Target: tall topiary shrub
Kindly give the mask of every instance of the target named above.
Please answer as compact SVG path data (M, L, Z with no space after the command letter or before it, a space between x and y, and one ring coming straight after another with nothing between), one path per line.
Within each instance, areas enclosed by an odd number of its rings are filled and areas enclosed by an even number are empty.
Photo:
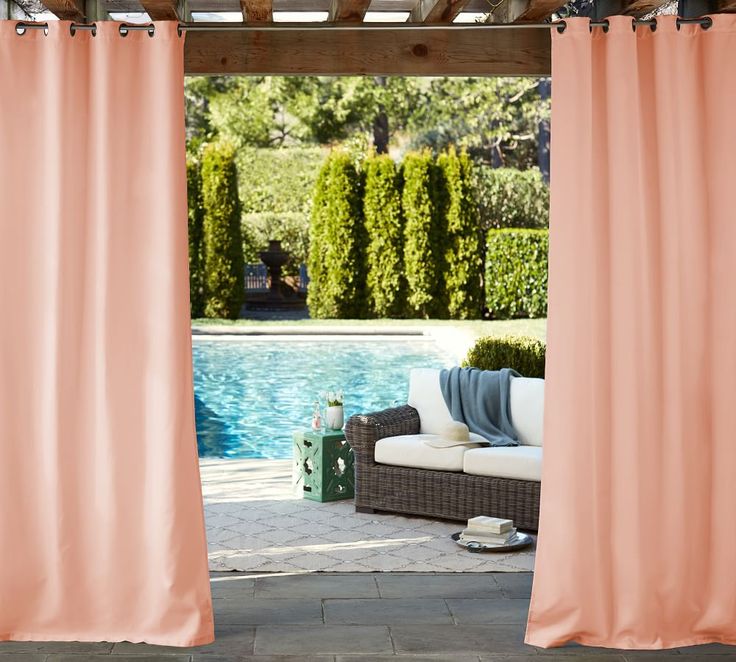
M327 201L329 191L332 163L332 159L328 156L321 166L315 184L312 203L309 232L309 250L307 262L309 277L309 284L307 294L307 302L310 314L314 318L319 318L322 311L321 291L326 284L326 275L325 265L327 244L325 238L328 208Z
M190 313L192 318L202 317L204 313L205 300L204 281L204 208L202 198L201 164L197 158L191 156L187 161L188 224L189 254L190 304Z
M478 339L475 344L469 351L463 363L463 367L474 367L484 370L499 370L503 368L512 368L525 377L543 378L545 373L546 351L546 344L534 338L519 336L503 336L499 337L489 336Z
M446 226L447 237L445 249L444 276L449 317L453 319L473 319L481 317L482 309L482 262L481 231L476 203L474 197L473 174L472 162L465 152L458 154L453 147L438 157L437 162L443 182L441 189L443 196L440 207Z
M361 318L366 316L366 269L365 254L367 241L362 210L362 180L349 156L340 152L333 152L318 176L313 204L310 242L308 303L311 316L315 318Z
M211 143L204 148L202 160L202 196L204 208L204 261L206 298L204 313L206 317L234 319L238 317L244 296L244 262L237 180L234 148L224 143Z
M547 312L548 250L548 231L528 229L503 229L488 231L486 251L486 274L485 279L486 303L490 316L497 319L504 319L524 317L545 317Z
M442 217L438 212L436 201L442 183L438 175L432 155L429 151L406 154L403 163L402 172L403 176L402 209L405 221L404 232L404 261L407 286L407 316L429 318L447 318L446 292L443 281L445 272L444 253L446 234Z
M393 160L387 155L371 155L364 161L365 187L363 206L368 243L367 248L367 298L372 311L377 317L400 317L406 312L406 292L403 263L404 227L401 206L401 189L400 174Z

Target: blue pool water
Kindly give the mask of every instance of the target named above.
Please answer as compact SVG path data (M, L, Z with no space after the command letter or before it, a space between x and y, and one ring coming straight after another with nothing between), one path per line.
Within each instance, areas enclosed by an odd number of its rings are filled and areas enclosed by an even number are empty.
M309 427L314 402L321 391L343 389L345 397L345 415L379 410L407 400L409 370L415 367L447 367L453 362L433 341L417 337L411 339L369 340L258 340L250 339L222 340L193 340L194 384L199 457L258 458L278 459L291 457L292 431Z

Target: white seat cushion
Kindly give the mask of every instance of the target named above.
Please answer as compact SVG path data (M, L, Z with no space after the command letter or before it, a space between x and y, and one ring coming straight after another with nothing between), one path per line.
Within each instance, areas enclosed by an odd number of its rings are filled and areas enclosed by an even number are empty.
M517 433L519 441L522 445L542 447L543 441L544 395L544 379L516 377L512 379L510 385L510 408L511 422Z
M463 471L463 456L471 450L479 448L480 444L469 444L453 446L446 448L436 448L426 444L425 440L440 439L438 435L403 435L384 438L376 442L374 453L374 458L377 463L398 466L437 470L454 471ZM479 436L471 434L471 440L484 441Z
M453 421L452 417L442 394L439 375L440 370L420 368L411 370L410 377L408 404L418 410L420 421L420 433L425 434L441 434L444 428Z
M518 446L514 447L487 447L468 450L463 456L463 470L466 474L533 481L541 481L542 467L542 448L534 446Z

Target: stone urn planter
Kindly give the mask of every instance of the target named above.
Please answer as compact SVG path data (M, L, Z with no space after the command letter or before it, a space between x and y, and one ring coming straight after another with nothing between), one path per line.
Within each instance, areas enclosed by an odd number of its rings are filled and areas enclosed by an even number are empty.
M282 249L280 240L270 240L268 250L259 253L259 257L268 269L270 283L268 301L282 300L284 298L282 290L282 269L289 259L289 254Z

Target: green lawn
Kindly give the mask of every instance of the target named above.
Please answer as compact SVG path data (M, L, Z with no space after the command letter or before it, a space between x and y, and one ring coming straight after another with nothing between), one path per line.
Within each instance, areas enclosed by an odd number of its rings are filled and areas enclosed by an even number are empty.
M397 327L404 326L417 328L428 327L455 327L471 333L477 337L488 335L525 335L544 340L546 335L546 319L529 319L486 321L475 320L465 321L441 320L426 320L422 319L412 320L375 319L367 320L312 320L286 321L266 321L242 319L237 320L211 319L197 319L192 321L192 326L200 327L205 326L287 327L372 327Z

